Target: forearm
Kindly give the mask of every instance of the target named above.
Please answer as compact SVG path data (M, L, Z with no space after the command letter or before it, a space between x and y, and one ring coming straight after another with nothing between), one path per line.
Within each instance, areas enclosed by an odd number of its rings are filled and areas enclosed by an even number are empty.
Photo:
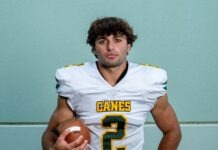
M172 132L166 133L164 134L159 145L158 150L177 150L178 147L181 140L181 132L179 131L174 131L176 132Z
M43 150L52 150L52 146L53 147L55 142L57 138L56 134L53 132L48 132L48 131L44 133L42 137L42 146Z

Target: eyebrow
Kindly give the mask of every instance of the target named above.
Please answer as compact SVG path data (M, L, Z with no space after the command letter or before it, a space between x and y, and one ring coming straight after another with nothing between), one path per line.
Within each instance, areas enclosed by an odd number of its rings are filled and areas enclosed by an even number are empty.
M113 35L115 39L116 38L121 37L122 38L126 38L126 35L122 34L115 34L117 35ZM98 36L96 39L96 41L102 39L107 39L105 38L109 35L106 35L102 36Z
M96 39L96 41L102 39L106 39L106 36L98 36Z
M119 37L124 38L126 38L126 35L120 34L114 35L115 38Z

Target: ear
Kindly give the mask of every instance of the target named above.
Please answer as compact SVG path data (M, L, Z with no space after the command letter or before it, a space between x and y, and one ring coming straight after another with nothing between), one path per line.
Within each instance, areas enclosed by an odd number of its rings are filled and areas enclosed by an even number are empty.
M92 53L95 54L96 53L94 48L92 46Z
M96 58L98 58L96 52L97 51L93 48L92 47L92 52Z
M127 47L128 49L128 53L130 51L132 46L130 45L132 44L128 44Z

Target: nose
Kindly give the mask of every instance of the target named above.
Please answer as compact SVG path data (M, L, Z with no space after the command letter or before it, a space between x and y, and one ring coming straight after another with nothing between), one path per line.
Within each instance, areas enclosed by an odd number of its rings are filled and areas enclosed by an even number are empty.
M107 50L109 51L113 50L115 45L113 41L108 41L107 46Z

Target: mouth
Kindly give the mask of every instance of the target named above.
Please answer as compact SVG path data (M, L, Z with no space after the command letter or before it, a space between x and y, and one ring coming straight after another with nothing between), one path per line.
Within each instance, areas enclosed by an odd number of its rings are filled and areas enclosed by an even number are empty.
M113 59L117 57L119 55L115 54L108 54L107 53L106 58L111 59Z

